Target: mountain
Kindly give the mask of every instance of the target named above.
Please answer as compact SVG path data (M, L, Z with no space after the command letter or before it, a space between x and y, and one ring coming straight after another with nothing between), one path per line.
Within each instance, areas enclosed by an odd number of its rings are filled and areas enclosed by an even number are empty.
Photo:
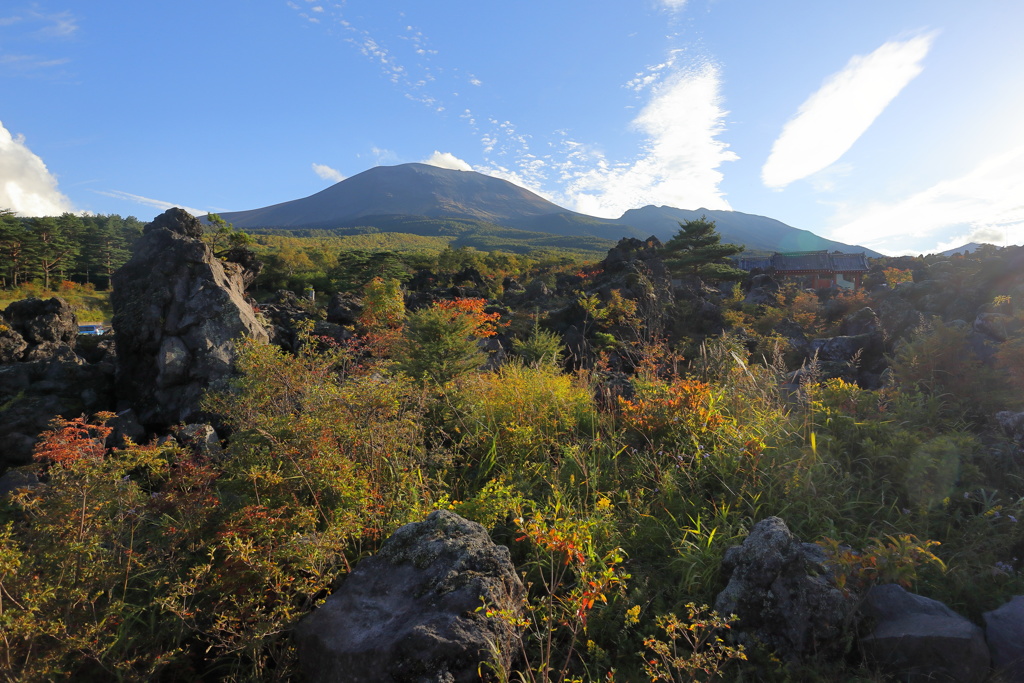
M953 254L972 253L981 247L986 245L991 247L995 245L984 243L971 242L963 245L957 248L950 249L940 252L941 255L948 256L952 256Z
M770 252L821 251L865 252L868 256L877 257L882 254L866 248L826 239L806 230L797 229L772 218L734 211L701 209L689 210L664 206L658 207L650 206L626 211L618 221L638 229L646 234L653 235L664 241L672 237L678 231L680 222L697 219L704 215L714 221L723 242L745 245L747 252Z
M414 216L462 218L518 227L519 223L538 217L570 212L525 189L504 180L470 171L456 171L423 164L405 164L396 166L378 166L347 179L308 197L257 209L221 214L224 219L241 228L267 227L282 228L312 228L348 225L370 216Z
M679 222L706 215L715 221L724 242L745 244L753 252L822 250L863 251L876 257L876 252L826 239L766 217L730 211L690 210L650 206L629 211L618 219L604 219L570 211L508 181L471 171L457 171L416 163L374 167L308 197L261 208L219 214L240 229L341 229L347 234L378 231L408 232L421 235L480 234L489 236L485 243L497 244L501 227L523 232L511 238L521 242L526 232L590 240L617 240L623 237L646 237L652 234L666 241L679 229ZM416 231L407 227L417 223Z

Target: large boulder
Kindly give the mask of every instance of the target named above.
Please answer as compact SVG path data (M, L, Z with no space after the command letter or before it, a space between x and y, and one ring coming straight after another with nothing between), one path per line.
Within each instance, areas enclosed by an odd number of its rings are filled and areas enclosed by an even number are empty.
M779 517L770 517L757 523L742 544L729 549L723 559L723 570L729 577L728 586L716 597L715 610L724 615L736 614L739 622L732 628L739 642L749 647L766 646L786 662L825 650L839 639L852 611L852 600L835 586L824 552L818 545L801 542Z
M1015 596L1013 599L996 609L983 614L985 625L986 640L991 653L992 665L999 676L999 680L1008 683L1024 683L1024 596Z
M778 282L768 274L762 273L751 276L749 282L749 290L744 299L745 304L769 306L777 306L779 303L779 293L781 288Z
M29 462L38 436L56 416L71 418L111 409L113 405L113 365L101 359L88 365L76 352L78 324L75 313L67 302L56 297L46 300L30 298L12 303L0 314L0 471Z
M25 362L0 365L0 469L29 463L38 436L56 416L61 416L68 419L111 409L114 403L113 392L113 367L105 363L89 365L77 360L73 361L56 360Z
M199 221L183 210L174 207L146 226L143 235L136 244L131 259L113 275L111 301L114 311L113 323L117 347L117 383L119 398L134 407L141 422L149 428L161 428L181 422L202 422L198 399L206 388L217 385L229 375L239 341L246 336L266 342L269 337L243 296L244 283L252 267L217 258L202 240L203 228Z
M477 681L490 664L508 672L516 638L512 626L477 609L486 604L519 610L525 590L509 558L508 548L493 544L483 527L448 511L435 511L424 521L403 526L387 540L378 554L362 561L322 606L300 622L295 631L301 669L308 681L326 683L330 681L409 683Z
M907 681L947 681L961 683L980 683L989 674L990 654L981 629L940 602L908 592L896 584L872 586L868 592L862 609L875 625L871 633L860 640L861 648L869 665Z
M869 307L864 307L845 316L841 322L839 332L841 336L854 336L873 333L880 329L880 321L878 316L874 310Z
M62 299L56 297L46 300L31 298L13 302L3 311L0 323L0 363L57 360L67 362L78 362L74 349L78 326L76 315L70 305Z

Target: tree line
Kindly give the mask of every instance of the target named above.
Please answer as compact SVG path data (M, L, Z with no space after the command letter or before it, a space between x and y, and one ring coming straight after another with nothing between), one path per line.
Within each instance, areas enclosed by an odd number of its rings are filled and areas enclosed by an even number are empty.
M109 289L110 275L128 260L132 244L141 235L144 223L132 216L125 218L117 214L81 215L67 213L54 217L19 217L9 210L0 208L0 287L5 289L18 287L33 281L42 283L45 289L65 279Z

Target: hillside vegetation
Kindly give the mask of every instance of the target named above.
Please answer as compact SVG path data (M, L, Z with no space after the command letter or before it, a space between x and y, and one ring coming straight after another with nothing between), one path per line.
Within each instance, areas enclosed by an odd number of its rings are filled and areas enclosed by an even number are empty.
M197 452L169 441L104 448L107 415L60 421L43 438L31 469L47 485L13 493L0 512L0 665L16 680L289 680L296 674L291 629L359 562L400 526L445 508L484 525L496 541L507 545L529 588L518 672L494 672L495 680L882 680L860 662L853 629L827 650L794 662L714 640L731 616L707 614L722 585L722 555L764 517L781 516L798 536L829 551L840 585L855 596L874 583L899 582L974 619L1023 590L1024 454L994 421L996 411L1024 409L1024 285L1021 249L985 250L967 257L878 261L869 279L870 293L808 292L795 283L760 292L687 280L673 288L656 244L633 241L599 263L442 247L431 255L344 250L345 237L327 234L300 239L267 234L255 237L269 264L261 286L344 292L359 316L336 339L313 331L325 310L310 301L295 355L272 345L245 344L231 385L208 393L204 403L229 435L223 446ZM814 338L861 338L885 345L873 358L867 341L846 359L809 352ZM848 332L867 306L878 316L862 332ZM483 346L499 339L505 356L488 359ZM1002 336L979 338L975 315Z

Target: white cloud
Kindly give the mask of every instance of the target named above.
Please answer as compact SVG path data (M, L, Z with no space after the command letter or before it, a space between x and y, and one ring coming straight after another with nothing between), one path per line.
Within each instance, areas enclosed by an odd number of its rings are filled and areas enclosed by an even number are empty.
M639 93L658 81L664 73L672 73L672 70L678 58L682 54L682 50L676 49L670 51L668 57L664 62L651 66L646 67L644 70L636 73L634 78L626 83L624 87Z
M208 215L208 211L189 207L183 204L148 198L133 194L117 190L105 191L95 190L97 194L121 200L128 201L158 209L162 211L175 207L183 209L194 216Z
M686 4L687 0L661 0L662 4L667 8L674 11L681 10Z
M683 208L730 209L719 187L723 175L717 169L724 162L739 158L717 136L724 130L723 119L727 112L721 108L719 69L710 63L690 70L676 71L653 90L651 99L632 123L646 138L643 155L631 163L611 164L599 153L572 142L570 153L562 167L563 177L567 180L565 201L581 212L606 217L619 217L625 210L651 204L666 204ZM582 165L590 165L589 170L579 170Z
M931 239L936 244L957 242L944 248L999 234L1010 243L1024 244L1024 143L1003 153L987 158L964 176L940 182L897 202L842 207L831 222L835 227L829 233L831 238L871 246L893 245L893 249L902 249L899 240L911 237L917 245Z
M345 180L345 176L335 169L327 165L314 163L311 166L314 172L322 179L331 181L336 183Z
M57 189L57 180L49 171L43 161L26 146L23 136L14 137L0 122L0 208L8 208L24 216L58 215L73 210L71 201Z
M869 55L853 57L843 70L829 77L818 91L803 103L795 116L786 123L762 169L762 180L767 187L780 188L820 170L838 160L870 126L889 104L923 69L921 63L929 51L934 35L929 33L903 41L887 42Z
M473 169L470 164L450 153L442 153L435 150L431 156L421 162L422 163L442 168L461 171L472 171Z

